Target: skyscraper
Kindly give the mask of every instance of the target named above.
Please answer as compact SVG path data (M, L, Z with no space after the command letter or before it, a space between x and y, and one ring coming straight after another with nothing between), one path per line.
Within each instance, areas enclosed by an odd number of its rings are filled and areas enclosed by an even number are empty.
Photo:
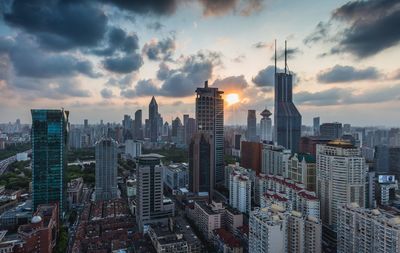
M32 121L32 130L31 134L32 148L32 169L33 203L34 211L40 204L59 203L60 217L65 212L66 204L66 192L65 171L67 164L67 159L66 155L68 135L69 125L68 120L69 112L63 109L59 110L49 110L31 109Z
M196 132L196 120L193 118L187 118L185 125L184 124L185 130L185 142L188 146L189 145L191 140L193 136Z
M320 136L324 138L333 139L338 139L342 137L342 124L337 122L333 122L335 123L323 123L320 127Z
M270 117L272 114L269 110L265 109L266 110L262 111L260 115L262 116L262 118L260 122L261 134L261 141L272 141L272 122L270 118Z
M366 185L366 180L367 166L364 159L361 155L360 149L355 147L349 143L341 141L332 141L325 145L317 144L317 194L321 202L321 218L325 226L328 226L332 231L336 231L338 206L342 204L346 204L354 202L358 203L361 207L365 207Z
M313 134L314 136L318 136L320 133L320 117L314 117L313 120Z
M214 143L213 147L214 151L215 177L216 183L222 182L224 178L224 101L222 97L223 91L219 91L218 88L212 88L208 87L208 81L205 81L205 85L204 88L196 88L196 115L197 127L198 131L206 132L210 134L213 138Z
M241 212L249 214L251 210L252 189L251 184L252 186L252 180L250 179L250 175L246 172L240 173L242 172L235 171L230 174L229 179L230 183L229 184L229 204L233 207L237 209Z
M138 110L135 112L134 127L135 139L138 140L143 140L143 131L142 114L142 110Z
M154 97L155 96L153 96L149 105L149 127L150 133L149 131L150 137L149 135L151 143L152 142L157 142L158 136L158 128L159 120L158 105Z
M95 152L95 157L96 161L95 168L95 200L108 200L116 198L118 189L117 184L117 150L118 146L116 141L110 138L100 140L96 143Z
M274 118L275 134L274 132L275 142L279 145L284 146L285 148L289 149L294 153L298 152L301 133L301 127L302 117L293 102L292 98L293 78L292 74L288 73L287 69L287 58L286 41L285 44L285 73L276 73L276 44L275 47L275 109Z
M246 136L248 141L252 141L253 142L257 141L257 129L256 124L257 126L256 115L256 111L254 110L248 110L247 121L247 131Z
M193 136L192 140L189 146L189 187L190 191L195 193L204 192L208 192L210 201L212 196L215 182L214 181L215 171L214 154L214 141L211 135L207 133L199 132Z

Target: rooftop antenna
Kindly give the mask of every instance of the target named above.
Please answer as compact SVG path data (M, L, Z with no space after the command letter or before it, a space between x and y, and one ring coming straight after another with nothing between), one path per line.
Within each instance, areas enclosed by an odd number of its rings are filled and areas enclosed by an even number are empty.
M285 39L285 74L287 74L287 42Z
M276 44L276 38L275 41L275 76L277 72L277 59Z

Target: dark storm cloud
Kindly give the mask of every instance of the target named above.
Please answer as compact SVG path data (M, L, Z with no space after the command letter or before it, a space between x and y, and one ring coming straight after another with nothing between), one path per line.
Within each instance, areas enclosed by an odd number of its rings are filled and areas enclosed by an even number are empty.
M236 15L237 14L244 16L248 16L255 12L262 10L264 0L198 0L203 7L203 14L206 16L218 16L226 14L233 11Z
M143 53L147 55L147 57L151 60L172 60L172 56L175 51L176 48L175 39L174 37L169 37L159 41L151 41L150 43L146 43L143 48Z
M380 77L381 75L377 69L373 67L362 69L357 69L351 66L347 66L335 65L334 67L321 72L317 76L317 80L322 83L348 82L362 80L374 80Z
M127 10L140 14L147 14L166 15L170 15L175 12L178 5L179 0L103 0L103 2L109 3L119 7L120 9Z
M252 79L252 81L255 85L260 87L269 86L274 86L274 82L275 68L272 64L264 69L259 71L257 75ZM283 71L282 70L278 68L277 70L279 71Z
M103 37L106 31L107 21L107 17L97 5L90 1L69 1L53 0L49 1L43 0L33 0L29 1L21 0L14 0L10 10L2 15L7 24L18 27L36 36L44 48L55 50L63 50L83 46L90 47L96 45Z
M154 84L153 80L149 79L144 79L146 80L140 80L135 87L135 95L138 96L150 96L154 94L158 94L159 92L158 87Z
M126 74L139 70L140 68L143 64L143 60L140 54L134 53L133 54L129 54L121 57L112 57L106 58L103 62L103 67L109 71L117 73Z
M172 74L176 72L175 70L169 68L169 67L165 62L161 62L159 65L159 68L157 72L157 78L162 81L163 81L169 78Z
M108 42L107 40L108 45L106 47L93 49L91 52L92 53L99 56L109 56L113 55L117 51L125 53L131 53L139 48L139 39L136 34L128 35L126 33L123 29L116 27L111 27L108 32Z
M48 54L36 45L32 39L26 36L17 36L15 39L0 37L0 53L8 55L14 70L18 76L25 77L45 78L64 77L69 77L81 74L91 77L97 77L99 74L94 73L92 63L88 61L79 59L67 54Z
M241 91L248 87L248 84L246 80L245 79L244 75L239 75L241 76L230 76L223 79L216 79L212 85L212 87L214 87L218 88L223 91Z
M105 88L103 89L102 89L100 93L103 98L108 99L113 97L113 93L112 90Z
M388 48L398 45L400 40L400 33L397 32L400 25L400 2L396 0L369 0L365 1L351 1L334 10L330 21L326 23L319 23L315 31L303 41L307 44L321 40L331 41L337 44L329 52L322 55L339 54L346 52L350 53L359 58L365 58L376 54ZM336 34L330 34L327 28L335 22L339 22L339 27L345 25L343 29Z
M380 103L389 101L400 100L400 85L393 85L395 86L383 87L378 90L368 90L361 93L355 91L350 89L337 88L333 88L326 90L318 92L299 92L294 95L295 102L300 104L307 105L326 106L335 105L358 104Z
M131 74L129 74L119 79L112 77L106 82L105 86L117 87L121 89L126 89L130 87L131 87L133 79L135 78L135 75Z

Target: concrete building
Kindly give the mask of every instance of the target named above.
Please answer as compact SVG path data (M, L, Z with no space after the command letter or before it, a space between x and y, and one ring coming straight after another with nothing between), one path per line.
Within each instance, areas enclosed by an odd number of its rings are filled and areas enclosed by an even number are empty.
M190 216L192 217L197 227L204 235L207 240L211 241L213 236L213 231L222 227L222 216L224 212L224 207L223 209L222 203L218 203L213 201L210 205L205 202L201 201L195 201L193 210Z
M70 208L74 206L75 205L82 203L81 202L83 187L83 178L81 177L79 178L73 179L68 183L67 196L68 204Z
M344 204L339 206L338 211L338 216L337 239L338 244L337 251L339 253L375 253L400 252L400 216L395 216L383 210L373 209L366 209L361 207L356 203L351 203L349 204Z
M134 159L142 154L142 142L139 141L127 140L125 142L125 151L126 157L130 159Z
M112 199L117 198L118 194L117 177L117 153L118 145L116 141L110 138L104 138L96 143L95 154L96 161L95 184L95 200L108 200Z
M171 191L177 190L180 188L185 188L188 186L189 180L189 173L188 164L186 163L174 163L163 167L163 181L165 186Z
M273 141L272 136L272 121L270 118L270 117L272 114L269 110L265 109L265 110L261 112L262 119L260 120L261 136L261 141L265 141L269 142Z
M312 155L308 154L297 154L297 153L290 157L288 165L288 178L289 178L296 182L299 182L305 185L307 190L315 192L316 190L316 159Z
M336 231L337 219L337 209L339 205L355 202L364 207L365 203L366 189L367 166L359 148L356 148L347 142L339 141L332 141L325 145L317 145L317 194L321 202L321 217L324 225L329 227L332 231Z
M187 146L190 145L191 140L194 135L196 132L196 120L193 118L188 117L186 121L184 122L185 136L185 142Z
M223 91L219 91L218 88L210 88L208 85L208 81L206 81L204 88L196 88L196 113L197 131L201 131L210 135L213 139L213 145L212 145L214 156L213 154L214 160L213 160L215 171L214 169L215 177L215 183L223 182L224 172L224 101L222 97Z
M142 110L137 110L135 113L134 126L134 130L135 138L133 139L138 140L143 140L143 129L142 114Z
M262 146L261 159L261 173L265 174L280 175L287 177L287 171L289 158L291 155L291 151L286 149L282 146L276 146L272 144L265 144Z
M252 181L247 173L233 172L230 174L229 195L229 203L232 207L237 209L241 212L248 214L251 210L252 188Z
M247 169L249 169L253 170L257 173L261 173L261 161L262 161L261 157L262 143L256 142L242 141L240 150L241 154L240 156L241 158L241 166Z
M248 110L247 121L247 126L246 139L251 142L256 142L258 141L257 134L257 126L256 111L254 110Z
M335 123L323 123L320 127L320 136L324 138L333 139L340 139L342 136L343 135L342 124L337 122L333 122Z
M315 136L319 136L320 134L320 117L314 117L313 120L313 135Z
M158 222L166 222L173 211L166 207L164 207L163 184L162 178L163 168L161 161L162 156L157 154L145 154L147 155L142 155L137 158L136 168L137 188L136 203L137 207L136 216L136 220L139 226L139 230L143 231L145 225L146 225Z

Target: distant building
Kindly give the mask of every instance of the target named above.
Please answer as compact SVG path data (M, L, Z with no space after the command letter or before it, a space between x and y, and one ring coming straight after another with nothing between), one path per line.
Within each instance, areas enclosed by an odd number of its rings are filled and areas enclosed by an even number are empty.
M270 117L272 114L269 110L265 109L260 115L262 116L262 118L260 122L261 134L261 141L273 141L272 136L272 121L270 118Z
M109 200L117 198L118 194L117 177L117 152L118 146L116 141L110 138L106 138L97 142L95 150L96 152L95 156L96 160L95 183L95 200Z
M261 172L265 174L278 175L287 177L287 171L289 158L291 155L291 151L286 149L282 146L276 146L272 144L262 144L261 161Z
M67 195L68 193L68 203L70 208L77 204L81 203L82 194L83 188L83 179L81 176L80 178L72 179L68 184Z
M315 136L319 136L320 134L320 117L314 117L313 120L313 135Z
M366 180L367 166L359 148L356 148L347 142L339 141L333 141L323 145L317 145L317 194L321 202L321 217L324 224L329 227L332 231L336 231L337 223L337 209L339 205L355 202L363 207L365 206L366 186Z
M184 127L185 129L185 139L186 145L189 145L192 138L196 132L196 120L193 118L187 118L187 121L186 119Z
M251 169L259 173L261 172L261 157L263 144L258 142L254 142L242 141L241 144L241 166L248 169Z
M143 129L142 114L142 110L138 110L135 112L134 127L135 140L143 140Z
M189 173L188 164L184 163L174 163L163 167L163 180L164 184L169 190L174 191L172 190L177 190L180 188L186 188L188 184L189 180Z
M257 134L257 128L256 111L254 110L248 110L247 121L247 126L246 139L249 141L254 142L258 141Z
M400 147L392 147L385 145L380 145L375 147L374 167L375 171L379 174L389 174L394 175L397 177L395 178L400 178Z
M133 159L141 155L142 153L142 142L130 140L126 140L125 143L125 153L127 157L128 158Z
M31 110L32 118L32 130L31 134L32 148L32 166L33 176L32 180L33 190L33 207L35 211L39 205L45 204L58 203L61 217L66 209L66 183L65 178L67 162L67 146L69 125L68 120L69 112L63 110L36 110Z
M400 252L400 216L395 216L383 210L361 208L357 203L352 203L348 204L343 204L338 207L338 218L337 240L338 242L337 253L358 253L371 252L375 253Z
M205 202L199 201L195 201L194 208L192 212L192 216L197 227L203 234L207 240L211 241L213 236L213 231L222 227L223 223L222 222L222 216L224 212L224 207L223 209L222 203L218 203L213 201L210 205Z
M196 111L197 131L207 132L213 139L213 145L212 145L214 156L214 164L215 182L218 183L223 181L224 173L224 101L222 97L223 91L219 91L218 88L210 88L208 85L208 81L206 81L204 88L196 88Z
M318 136L305 136L300 138L300 148L299 153L308 153L316 157L316 148L317 144L325 144L333 140L329 138L325 138Z
M149 105L149 137L151 142L157 142L158 138L158 126L159 122L158 105L154 97L155 96L153 96Z
M339 139L342 137L343 133L342 128L342 124L337 122L333 122L335 123L323 123L320 127L320 136L325 138L332 139Z
M296 182L299 182L305 185L307 190L315 192L316 190L316 173L317 175L316 166L316 158L309 154L297 154L297 153L290 157L288 165L288 177Z

